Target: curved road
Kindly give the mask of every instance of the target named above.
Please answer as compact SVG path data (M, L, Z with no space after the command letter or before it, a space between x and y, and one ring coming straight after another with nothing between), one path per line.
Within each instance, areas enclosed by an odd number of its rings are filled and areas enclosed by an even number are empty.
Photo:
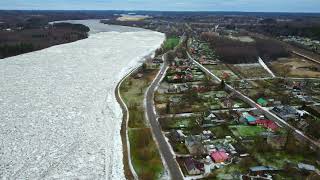
M153 134L156 140L161 154L167 166L172 180L180 180L184 179L183 175L177 162L174 155L171 153L170 148L161 130L160 124L158 123L157 118L156 112L154 110L154 93L161 80L165 73L168 68L168 65L165 60L164 63L157 76L148 89L146 93L146 99L145 97L146 105L146 115L148 120L149 120Z

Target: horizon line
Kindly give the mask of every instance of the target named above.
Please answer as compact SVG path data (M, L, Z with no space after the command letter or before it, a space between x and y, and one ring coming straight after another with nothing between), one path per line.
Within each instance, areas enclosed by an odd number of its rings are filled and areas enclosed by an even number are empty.
M204 12L213 13L217 12L224 13L222 12L231 13L285 13L292 14L296 13L303 14L320 14L320 10L319 12L315 12L311 11L310 12L296 11L239 11L225 10L219 11L197 10L196 11L192 10L134 10L116 9L109 9L104 10L94 9L90 10L90 9L52 9L53 10L45 9L0 9L0 11L123 11L136 12L134 11L143 12Z

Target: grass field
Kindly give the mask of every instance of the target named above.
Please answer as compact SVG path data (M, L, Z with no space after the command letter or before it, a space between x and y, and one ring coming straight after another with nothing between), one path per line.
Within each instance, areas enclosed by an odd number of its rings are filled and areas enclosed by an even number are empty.
M242 125L238 125L236 126L229 126L229 127L235 136L250 137L252 137L258 135L263 132L265 131L265 129L259 126L250 126Z
M196 118L194 117L185 117L181 118L160 118L159 121L162 127L162 129L168 130L171 129L181 129L179 128L187 129L191 129L196 126Z
M134 168L136 171L140 179L158 179L164 168L161 159L156 143L153 141L151 132L145 120L143 104L144 94L147 88L156 74L158 70L151 70L144 73L143 77L139 79L136 79L130 76L123 83L120 89L121 96L122 96L129 110L129 118L128 127L130 147L131 156Z
M166 39L166 40L163 45L163 47L165 50L166 51L174 49L179 43L180 39L177 37L173 37Z
M138 175L141 179L157 179L159 178L159 174L163 171L163 167L160 155L158 149L153 140L150 128L141 128L137 129L130 129L129 132L129 137L131 148L131 154L134 167Z

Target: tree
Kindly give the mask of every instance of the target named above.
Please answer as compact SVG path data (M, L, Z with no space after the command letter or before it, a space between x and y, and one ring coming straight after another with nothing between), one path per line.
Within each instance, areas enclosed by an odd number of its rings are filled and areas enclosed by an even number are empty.
M170 63L174 61L175 57L175 53L172 51L168 51L170 52L167 52L166 56L166 60Z
M225 87L225 81L223 79L220 84L220 89L224 89Z

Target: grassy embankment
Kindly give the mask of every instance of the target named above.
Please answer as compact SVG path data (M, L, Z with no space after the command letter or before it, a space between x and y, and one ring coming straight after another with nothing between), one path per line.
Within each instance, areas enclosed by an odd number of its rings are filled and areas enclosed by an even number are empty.
M160 174L164 170L160 155L157 146L153 140L152 135L150 128L146 122L144 114L143 99L144 101L144 94L147 88L150 84L154 78L158 70L147 70L142 78L136 80L134 77L130 76L125 80L120 88L120 92L129 110L129 115L128 132L130 144L130 148L132 161L134 168L138 175L140 179L157 179Z
M143 104L144 99L144 95L147 89L157 74L158 70L143 70L143 77L138 79L134 79L134 75L127 77L120 87L120 92L122 97L128 108L129 112L128 133L130 145L130 149L132 161L134 168L140 179L158 179L164 170L164 169L158 148L152 137L152 133L148 123L145 118L145 113ZM168 51L174 49L179 43L180 39L176 37L172 37L166 39L162 46L160 54L163 54Z
M176 37L169 37L171 38L167 38L163 45L163 49L166 51L172 50L179 44L180 38Z

